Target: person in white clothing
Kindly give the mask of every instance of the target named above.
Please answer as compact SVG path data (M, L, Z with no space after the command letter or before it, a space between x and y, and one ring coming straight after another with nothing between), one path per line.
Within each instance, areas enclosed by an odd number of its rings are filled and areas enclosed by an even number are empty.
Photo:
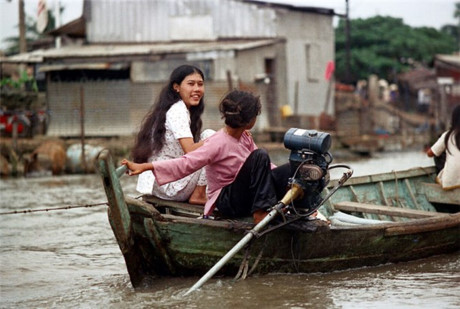
M444 190L450 190L460 188L460 105L457 105L453 110L450 129L442 134L440 137L427 152L428 157L439 156L445 151L446 157L444 168L439 173L436 180L441 185Z
M172 72L168 83L161 91L155 103L144 119L132 150L131 155L134 162L140 163L177 158L201 146L204 139L210 136L215 131L207 130L201 133L202 123L201 116L204 110L204 75L199 68L189 65L181 65ZM137 191L143 194L151 194L163 199L179 201L186 201L190 203L204 205L206 201L206 177L204 168L188 176L171 183L162 186L158 185L152 172L147 171L138 176Z

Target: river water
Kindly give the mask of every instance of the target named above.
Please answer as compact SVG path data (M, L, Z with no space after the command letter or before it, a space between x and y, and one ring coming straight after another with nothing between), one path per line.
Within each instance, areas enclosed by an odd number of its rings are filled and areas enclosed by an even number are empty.
M177 278L159 279L141 291L134 290L129 281L123 258L108 223L105 205L64 210L0 216L0 308L7 308L251 308L460 308L460 253L438 256L413 262L383 265L378 267L323 274L274 274L250 277L244 281L233 282L232 278L214 278L207 282L202 289L186 297L180 296L200 278ZM95 175L74 175L68 176L25 179L0 179L0 212L5 212L104 203L105 197L99 178ZM371 159L348 162L354 169L356 175L403 169L415 166L428 166L432 162L421 152L382 154ZM136 196L134 178L123 177L126 195Z

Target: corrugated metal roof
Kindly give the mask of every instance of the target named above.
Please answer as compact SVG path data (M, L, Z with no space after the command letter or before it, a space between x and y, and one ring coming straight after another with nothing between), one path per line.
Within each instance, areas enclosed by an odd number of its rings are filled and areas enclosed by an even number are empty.
M38 63L52 59L75 58L90 58L120 56L153 55L157 55L179 53L191 53L213 51L245 50L272 45L280 41L279 39L266 39L262 40L231 40L204 42L182 42L168 43L146 44L100 45L68 46L57 49L41 50L15 55L1 60L2 62L19 63Z
M434 70L422 67L420 67L398 75L398 80L403 81L412 82L421 80L430 79L430 78L434 79L436 75L434 71Z
M335 15L334 9L326 8L327 7L310 6L304 5L298 2L294 1L292 3L286 2L282 2L274 0L270 1L256 0L242 0L243 2L259 4L271 7L276 7L283 8L291 10L321 14L328 15ZM319 3L323 4L320 0Z
M238 0L137 0L102 1L92 0L85 2L85 12L87 41L93 43L104 42L108 43L125 42L163 42L205 40L212 41L218 39L251 38L255 39L262 38L277 38L276 13L274 8L262 5L256 5Z
M95 1L85 1L84 10L84 15L73 21L49 32L52 35L66 35L72 37L85 37L89 28L88 42L124 42L133 41L139 43L143 41L151 42L156 41L169 41L174 40L174 30L170 29L173 24L178 24L181 31L183 26L187 28L184 40L194 40L191 30L195 30L195 35L202 39L231 38L240 37L249 38L275 37L277 32L273 24L276 18L274 10L279 9L332 16L337 15L332 8L318 7L316 3L310 6L303 5L297 1L289 2L250 0L173 0L135 0L103 1L97 0ZM192 23L195 27L186 27ZM117 23L111 23L114 19ZM172 32L169 36L168 31Z
M422 67L403 73L398 76L399 81L406 82L411 90L414 91L424 88L429 88L436 89L437 87L436 78L436 74L433 70Z
M85 38L86 34L85 20L83 16L80 17L70 22L66 24L65 24L58 28L52 30L47 33L48 34L54 36L64 35L68 36L72 38Z
M183 41L246 38L275 38L285 31L282 26L281 20L286 17L286 13L290 12L299 13L307 18L311 18L315 15L334 16L334 9L288 4L283 4L264 1L236 0L124 0L113 1L89 0L85 2L84 16L86 20L86 38L88 42L95 43L103 42L107 43L126 42L169 42L178 40Z
M445 63L456 67L460 67L460 54L454 55L449 55L439 54L435 56L435 60L440 61Z
M119 63L115 64L107 62L101 63L84 63L68 64L46 65L41 65L38 71L41 72L57 71L66 70L79 70L83 69L90 70L118 70L127 69L129 65Z

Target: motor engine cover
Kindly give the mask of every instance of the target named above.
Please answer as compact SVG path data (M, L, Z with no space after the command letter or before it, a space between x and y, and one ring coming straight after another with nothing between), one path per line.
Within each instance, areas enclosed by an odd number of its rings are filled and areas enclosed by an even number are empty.
M300 178L307 181L317 181L321 179L324 175L324 173L322 169L317 165L311 164L302 164L299 168L299 169L298 173Z

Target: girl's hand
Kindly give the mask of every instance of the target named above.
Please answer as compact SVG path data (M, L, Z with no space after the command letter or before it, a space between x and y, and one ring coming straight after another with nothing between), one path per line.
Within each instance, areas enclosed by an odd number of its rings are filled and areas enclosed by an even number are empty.
M151 169L149 170L153 170L153 165L150 163L135 163L130 161L126 159L123 159L121 162L122 165L126 165L128 169L127 173L131 176L140 174L145 171Z
M435 155L433 151L432 151L430 147L426 152L427 156L430 157L434 157Z

